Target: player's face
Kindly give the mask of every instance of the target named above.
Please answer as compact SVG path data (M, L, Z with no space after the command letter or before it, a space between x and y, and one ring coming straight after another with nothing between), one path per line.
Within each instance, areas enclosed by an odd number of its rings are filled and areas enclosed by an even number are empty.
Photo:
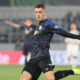
M71 30L76 30L76 24L71 24Z
M27 19L24 23L25 25L30 26L32 23L32 21Z
M44 20L46 17L46 13L45 9L41 8L35 8L35 15L37 20L40 21Z

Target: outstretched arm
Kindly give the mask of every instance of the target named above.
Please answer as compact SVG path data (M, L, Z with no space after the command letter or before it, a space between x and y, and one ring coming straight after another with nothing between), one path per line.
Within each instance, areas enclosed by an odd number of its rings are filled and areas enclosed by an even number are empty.
M20 25L9 21L7 20L6 19L5 23L10 25L16 28L20 28Z
M57 32L56 30L56 33L62 36L75 39L80 39L80 35L76 35L76 34L69 33L61 29Z
M60 35L64 37L66 37L76 39L80 39L80 35L76 35L76 34L69 33L63 30L58 26L54 23L53 22L49 22L48 26L49 24L48 29L49 31Z

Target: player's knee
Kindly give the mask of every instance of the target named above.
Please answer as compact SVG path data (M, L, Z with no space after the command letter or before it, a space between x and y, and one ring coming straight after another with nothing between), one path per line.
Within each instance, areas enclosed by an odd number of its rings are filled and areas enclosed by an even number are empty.
M48 80L55 80L55 78L51 77L49 78L46 79Z
M46 72L45 75L46 79L49 80L55 80L55 77L53 71L48 71L50 72Z
M31 80L32 78L32 77L28 72L24 71L21 76L20 79L21 80Z
M74 56L73 55L73 59L76 59L78 57Z
M50 79L46 79L49 80L55 80L55 78L53 77L48 78Z
M69 62L71 59L69 56L68 58Z

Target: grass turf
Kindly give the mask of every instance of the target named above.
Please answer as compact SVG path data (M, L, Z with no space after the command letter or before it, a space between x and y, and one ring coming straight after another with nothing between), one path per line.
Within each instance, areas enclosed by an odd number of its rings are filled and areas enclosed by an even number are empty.
M23 66L17 65L0 65L0 80L19 80L21 73L21 72L23 68ZM74 76L69 76L63 79L60 80L80 80L80 75L72 75ZM56 66L54 70L54 72L60 70L65 70L70 69L71 66ZM40 80L46 80L43 74L42 73L39 79ZM80 66L77 67L80 68Z

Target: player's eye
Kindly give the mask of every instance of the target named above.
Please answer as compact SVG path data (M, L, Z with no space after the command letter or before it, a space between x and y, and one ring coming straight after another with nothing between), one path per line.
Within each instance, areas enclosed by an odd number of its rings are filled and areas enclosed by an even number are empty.
M39 11L39 13L42 13L42 11Z
M36 14L39 12L35 11Z

